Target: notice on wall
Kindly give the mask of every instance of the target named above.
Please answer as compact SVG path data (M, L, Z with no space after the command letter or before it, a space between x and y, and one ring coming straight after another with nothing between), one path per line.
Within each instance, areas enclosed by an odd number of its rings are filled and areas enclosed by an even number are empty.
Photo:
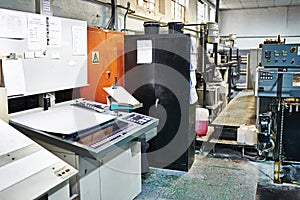
M137 63L140 64L148 64L152 63L152 40L137 40Z
M46 17L41 15L28 14L28 49L31 50L46 50L47 45L47 41L46 22Z
M85 40L82 38L85 34L86 36L86 27L76 26L72 26L72 39L73 45L72 43L73 51L73 55L85 55L86 53L86 44L84 44L86 40Z
M61 47L62 45L62 20L58 18L52 17L48 17L46 18L47 28L47 45L51 47Z
M21 13L19 12L0 9L0 37L7 38L11 38L22 39L26 38L27 34L27 17L25 13Z

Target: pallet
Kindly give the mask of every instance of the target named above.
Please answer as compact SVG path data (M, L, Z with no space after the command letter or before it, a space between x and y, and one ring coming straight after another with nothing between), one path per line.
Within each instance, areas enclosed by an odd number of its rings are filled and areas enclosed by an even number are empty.
M215 145L225 145L229 147L237 147L241 149L242 157L244 157L245 153L245 148L257 149L256 148L256 144L252 145L248 144L242 144L237 142L237 140L230 140L220 139L216 136L220 135L220 133L216 133L215 130L216 129L212 126L209 126L208 128L208 132L206 136L201 136L203 137L197 136L196 138L196 142L203 144L209 144L209 151L211 150L215 151L214 150ZM203 148L206 146L202 145L201 148L202 148L201 150L202 152L206 152L206 149Z
M244 152L245 148L251 148L255 149L256 145L241 144L237 142L236 137L237 128L241 125L246 123L247 125L255 124L255 97L252 91L242 91L234 98L209 126L207 135L203 137L196 136L196 141L202 143L208 143L212 145L222 144L223 145L227 145L231 147L238 147L242 149L242 157L244 157ZM224 129L228 130L232 130L228 133L233 135L227 137L231 139L223 139L222 133Z

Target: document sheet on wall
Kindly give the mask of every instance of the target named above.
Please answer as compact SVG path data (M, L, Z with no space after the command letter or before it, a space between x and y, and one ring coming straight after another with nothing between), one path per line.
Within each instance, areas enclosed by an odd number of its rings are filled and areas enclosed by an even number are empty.
M4 87L7 88L7 96L10 96L21 95L25 94L25 81L23 68L22 59L3 59L1 60L2 64L2 68Z
M137 63L140 64L149 64L153 62L152 59L152 40L138 40L137 43Z

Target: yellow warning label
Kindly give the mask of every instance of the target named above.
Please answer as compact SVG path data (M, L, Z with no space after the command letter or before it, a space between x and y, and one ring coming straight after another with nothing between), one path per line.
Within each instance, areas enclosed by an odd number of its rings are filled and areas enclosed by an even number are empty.
M99 52L97 51L93 52L92 53L92 64L99 64Z

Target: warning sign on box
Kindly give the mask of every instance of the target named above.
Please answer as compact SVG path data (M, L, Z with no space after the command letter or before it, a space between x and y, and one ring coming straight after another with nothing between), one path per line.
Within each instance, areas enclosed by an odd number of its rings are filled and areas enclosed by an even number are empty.
M99 51L93 51L92 54L92 64L99 64Z

